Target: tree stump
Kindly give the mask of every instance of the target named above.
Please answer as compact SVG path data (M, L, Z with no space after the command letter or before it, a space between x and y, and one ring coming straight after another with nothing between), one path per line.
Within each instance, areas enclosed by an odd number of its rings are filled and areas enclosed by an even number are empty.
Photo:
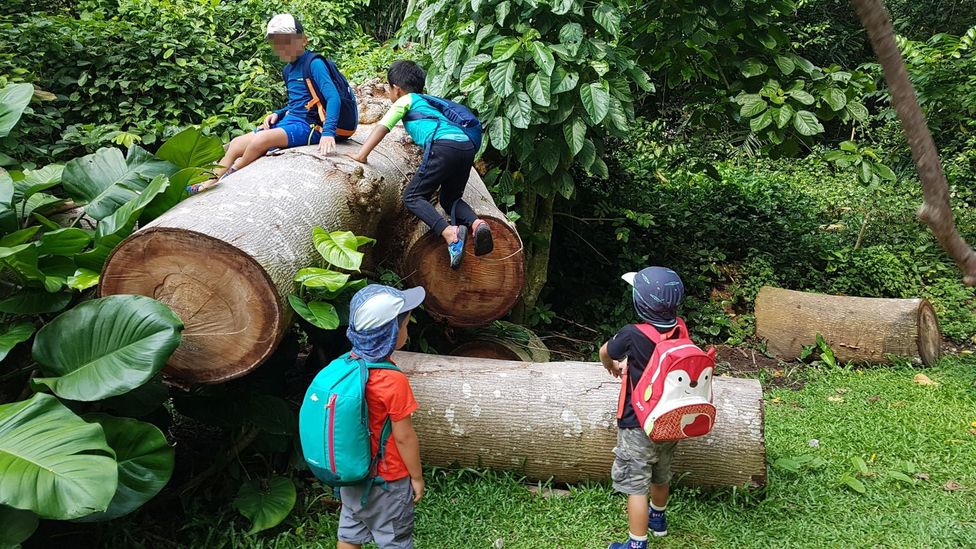
M449 354L455 356L529 362L550 362L549 350L538 336L528 328L504 321L497 321L487 327L468 331L463 334L464 342L454 348Z
M873 363L886 363L890 355L909 357L920 360L923 364L931 365L939 359L941 351L941 334L935 313L929 302L923 299L891 299L838 296L794 291L764 286L758 294L755 310L756 322L756 337L767 340L767 351L788 361L797 358L805 345L815 344L817 333L822 335L839 360Z

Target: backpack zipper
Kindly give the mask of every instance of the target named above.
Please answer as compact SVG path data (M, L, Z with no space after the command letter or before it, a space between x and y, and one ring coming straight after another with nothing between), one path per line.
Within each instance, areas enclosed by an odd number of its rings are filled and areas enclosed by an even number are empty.
M328 425L329 457L330 469L333 474L336 473L335 450L334 432L337 394L333 393L330 397L329 401L326 407L329 410Z

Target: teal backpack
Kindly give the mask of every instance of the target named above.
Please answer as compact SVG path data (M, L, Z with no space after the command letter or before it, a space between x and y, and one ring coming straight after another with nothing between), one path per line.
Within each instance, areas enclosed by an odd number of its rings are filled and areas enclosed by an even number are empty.
M377 465L384 455L386 443L392 432L392 422L387 416L380 434L378 453L374 456L371 452L368 409L365 394L370 369L400 370L391 362L367 363L349 353L333 361L317 374L308 389L301 405L299 417L299 433L304 458L315 477L332 487L367 484L364 501L372 484L384 482L375 473Z

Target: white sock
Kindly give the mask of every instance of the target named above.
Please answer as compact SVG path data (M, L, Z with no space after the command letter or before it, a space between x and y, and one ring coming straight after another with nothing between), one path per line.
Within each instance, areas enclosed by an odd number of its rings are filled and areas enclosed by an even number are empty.
M649 540L647 535L642 536L638 536L630 532L628 532L631 539L635 540L636 541L645 541Z
M660 507L656 506L653 502L650 502L650 506L652 510L660 512L662 512L666 510L666 503L665 505Z

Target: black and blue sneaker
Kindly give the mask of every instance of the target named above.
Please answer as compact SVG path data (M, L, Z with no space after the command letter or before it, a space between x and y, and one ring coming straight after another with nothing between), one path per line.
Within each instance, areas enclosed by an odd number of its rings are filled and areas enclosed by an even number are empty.
M648 545L648 540L636 540L631 537L628 541L624 542L617 542L611 543L608 547L608 549L647 549Z
M667 524L665 511L659 511L652 509L649 511L648 524L649 531L656 537L662 537L667 535Z
M459 269L463 259L463 251L467 233L467 226L461 225L456 228L457 234L455 243L448 244L448 249L451 268L455 270Z
M474 256L482 256L488 254L493 250L493 239L491 229L486 221L479 219L472 226L474 241Z

